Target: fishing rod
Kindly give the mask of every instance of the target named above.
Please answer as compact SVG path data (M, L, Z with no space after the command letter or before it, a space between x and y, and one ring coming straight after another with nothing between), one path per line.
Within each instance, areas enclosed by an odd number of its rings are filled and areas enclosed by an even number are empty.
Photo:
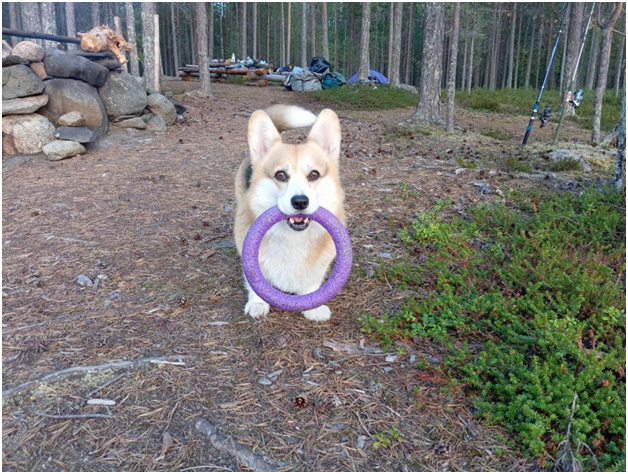
M526 145L533 126L533 123L535 119L545 87L555 55L563 29L565 19L569 4L566 4L563 12L558 34L553 48L546 72L536 101L534 105L533 111L524 136L522 144L522 148Z
M571 81L565 95L562 105L561 113L552 145L556 145L558 141L559 136L562 125L569 102L572 101L572 94L579 66L583 53L590 25L596 2L593 2L587 24L580 48L576 64L575 65ZM580 102L575 96L573 102L575 107Z

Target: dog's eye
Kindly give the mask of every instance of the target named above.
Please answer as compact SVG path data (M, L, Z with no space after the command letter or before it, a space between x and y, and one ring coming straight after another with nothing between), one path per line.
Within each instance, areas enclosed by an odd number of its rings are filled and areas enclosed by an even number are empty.
M308 178L309 181L315 181L319 179L320 178L320 174L318 171L314 170L309 173Z
M288 175L283 171L279 171L275 173L274 177L277 181L284 182L288 180Z

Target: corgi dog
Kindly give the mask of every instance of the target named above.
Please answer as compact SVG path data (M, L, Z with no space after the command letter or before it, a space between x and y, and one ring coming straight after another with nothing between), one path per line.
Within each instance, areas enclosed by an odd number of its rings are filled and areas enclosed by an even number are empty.
M318 116L298 106L274 105L264 111L258 110L251 115L248 125L248 140L249 156L241 164L236 174L235 189L237 204L234 231L235 243L241 257L245 235L257 217L276 205L286 216L293 216L274 225L265 236L260 246L260 267L264 276L274 287L283 292L300 295L311 293L320 287L336 253L335 246L330 235L321 225L302 216L314 213L322 205L345 224L344 195L339 176L339 163L341 132L338 116L330 109L323 110ZM245 277L248 300L243 310L254 319L268 314L271 307L252 290ZM280 131L312 125L306 144L295 145L282 142ZM330 320L331 310L324 305L301 313L308 319L315 321Z

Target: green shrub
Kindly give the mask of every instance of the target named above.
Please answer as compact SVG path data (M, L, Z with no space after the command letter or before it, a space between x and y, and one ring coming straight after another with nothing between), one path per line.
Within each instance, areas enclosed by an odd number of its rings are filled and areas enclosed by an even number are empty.
M583 170L579 160L571 158L566 158L561 160L554 162L551 167L551 171L574 171Z
M493 138L498 140L505 141L512 140L515 136L510 132L502 130L492 129L488 129L484 131L483 130L482 135Z
M444 217L438 209L422 215L398 234L408 250L408 257L385 270L387 280L416 291L399 310L382 318L365 317L364 331L378 336L389 346L396 338L417 336L434 340L450 348L448 368L474 397L479 415L488 422L500 424L512 431L524 452L546 462L555 456L559 443L565 438L573 395L578 394L570 440L586 468L593 467L590 453L594 452L601 467L609 468L625 459L625 327L625 241L626 235L625 196L619 192L589 190L581 195L561 194L542 198L533 194L514 193L508 197L509 206L499 204L476 207L470 220Z
M378 85L374 87L358 84L348 84L344 86L331 89L316 91L311 93L313 97L320 101L327 102L346 109L359 110L380 110L416 106L418 100L418 96L408 91L399 88L386 85Z

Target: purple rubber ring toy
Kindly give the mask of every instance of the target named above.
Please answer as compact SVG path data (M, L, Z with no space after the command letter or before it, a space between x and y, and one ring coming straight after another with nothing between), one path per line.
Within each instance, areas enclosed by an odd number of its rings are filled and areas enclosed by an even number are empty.
M334 268L330 277L320 288L313 292L305 295L291 295L280 291L270 285L263 275L259 263L259 249L263 238L273 225L292 216L285 215L276 206L266 211L258 217L248 231L243 244L242 259L244 273L252 289L265 301L272 306L289 311L303 311L319 307L337 295L346 283L350 275L352 263L352 246L348 232L338 218L329 211L321 207L311 215L303 215L323 226L331 236L336 248L336 260Z

